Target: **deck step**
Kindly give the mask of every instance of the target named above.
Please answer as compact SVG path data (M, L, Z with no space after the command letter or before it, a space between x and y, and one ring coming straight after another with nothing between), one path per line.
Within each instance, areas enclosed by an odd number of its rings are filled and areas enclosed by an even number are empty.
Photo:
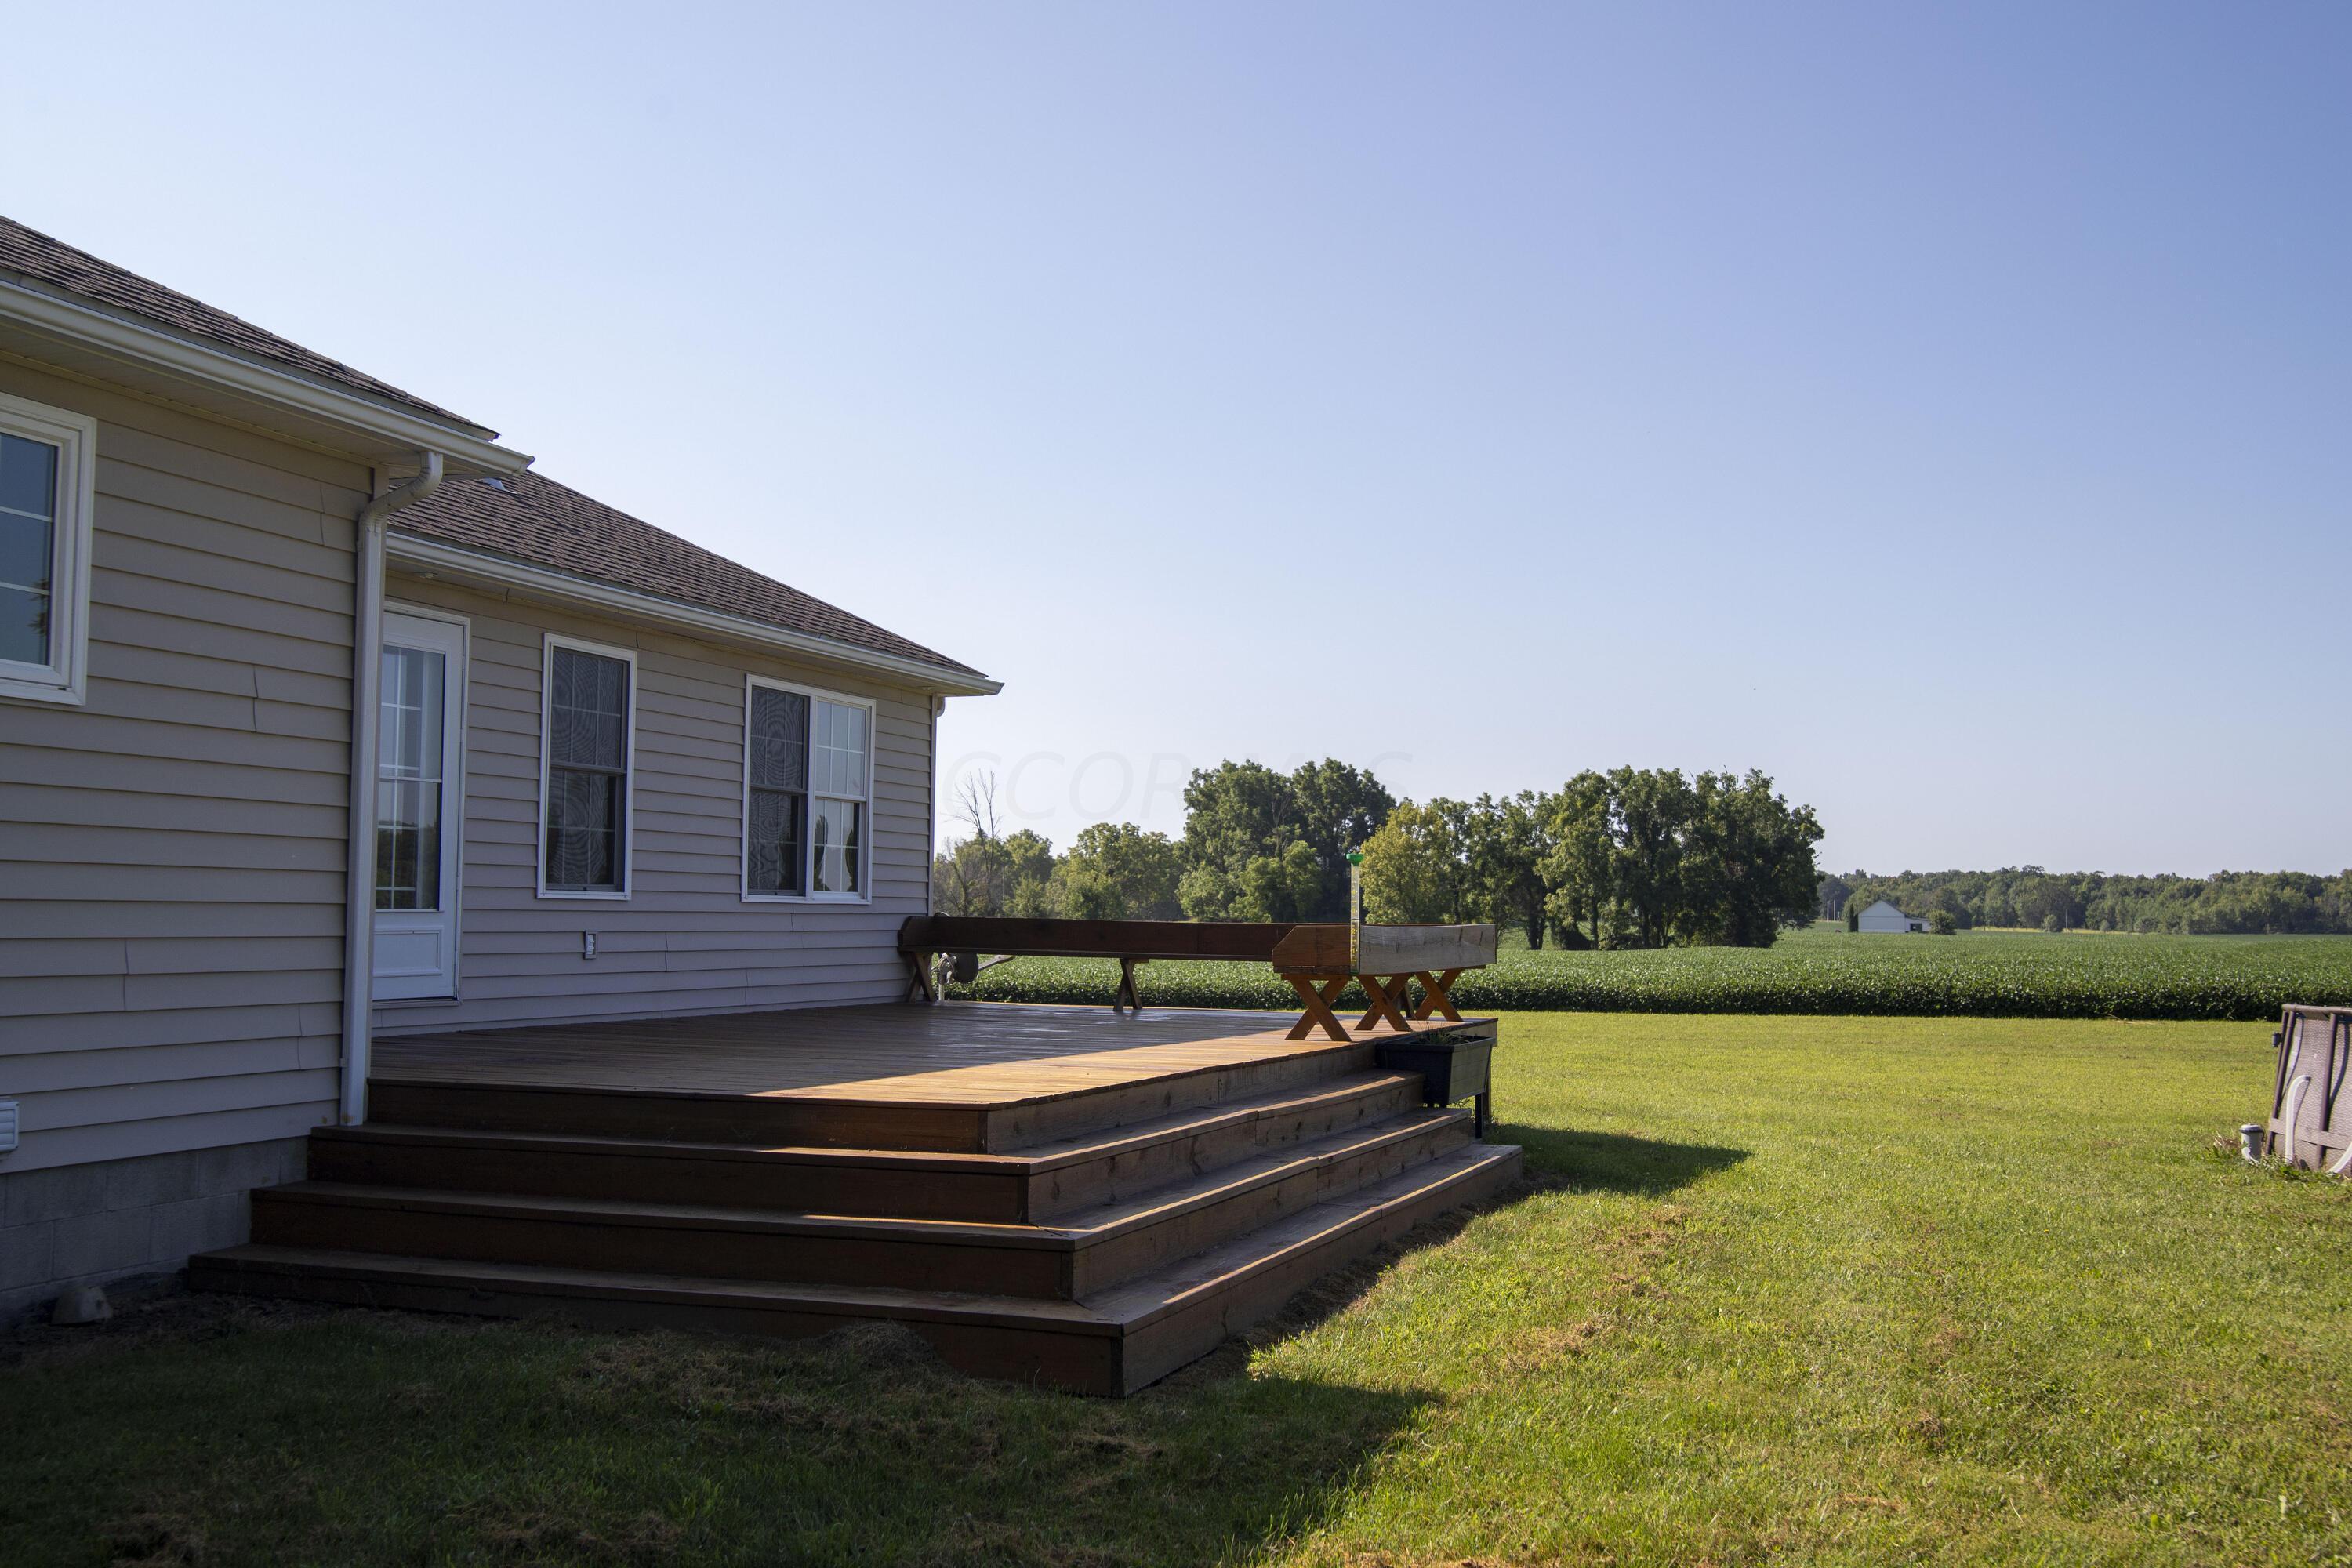
M949 1363L973 1373L1040 1382L1088 1394L1124 1394L1159 1379L1276 1310L1307 1282L1449 1209L1495 1195L1517 1176L1521 1152L1515 1147L1467 1143L1371 1185L1313 1205L1148 1276L1076 1302L914 1289L760 1282L627 1270L464 1260L258 1243L191 1259L191 1283L203 1289L505 1317L548 1313L610 1326L660 1326L798 1337L880 1318L902 1322L931 1342Z
M868 1080L839 1098L814 1089L767 1092L607 1088L401 1076L370 1079L371 1116L386 1122L478 1131L597 1135L749 1144L929 1152L1001 1152L1145 1122L1195 1108L1320 1084L1374 1069L1376 1045L1367 1040L1298 1043L1274 1052L1104 1082L1076 1056L1040 1065L1034 1093L962 1101L940 1099L935 1087L894 1097L886 1080ZM1493 1032L1492 1020L1473 1020L1448 1029Z
M1331 1198L1379 1183L1467 1143L1471 1130L1465 1111L1414 1110L1181 1178L1156 1190L1073 1212L1047 1224L983 1224L963 1220L832 1214L729 1205L687 1204L310 1181L255 1194L253 1237L271 1245L362 1249L388 1254L707 1277L907 1288L946 1286L991 1295L1067 1299L1087 1296Z
M1032 1222L1136 1194L1217 1166L1393 1116L1420 1103L1419 1076L1374 1071L1303 1088L1291 1088L1003 1154L786 1147L372 1123L313 1131L309 1173L316 1180L402 1187L735 1206L996 1223Z

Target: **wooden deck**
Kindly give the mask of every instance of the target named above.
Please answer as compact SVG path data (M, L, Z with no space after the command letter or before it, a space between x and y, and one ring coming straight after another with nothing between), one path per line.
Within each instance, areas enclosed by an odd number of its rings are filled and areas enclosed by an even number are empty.
M572 1126L615 1133L790 1142L842 1147L991 1151L1232 1095L1307 1081L1347 1065L1369 1067L1381 1033L1340 1042L1286 1039L1294 1014L1165 1009L1122 1015L1091 1007L950 1003L935 1006L866 1005L591 1025L392 1037L376 1041L370 1089L375 1120L427 1121L422 1102L462 1091L474 1126L536 1127L561 1103ZM1494 1027L1431 1021L1414 1033Z
M199 1288L488 1315L558 1314L589 1321L802 1336L874 1318L904 1323L966 1370L1106 1394L1129 1393L1206 1352L1326 1271L1445 1210L1504 1192L1518 1174L1518 1150L1483 1143L1468 1111L1428 1105L1423 1071L1380 1065L1381 1031L1339 1041L1286 1039L1294 1014L954 1005L865 1006L387 1037L376 1041L369 1123L313 1131L308 1181L255 1193L252 1243L191 1260ZM1416 1024L1412 1035L1491 1039L1494 1022Z
M858 1005L616 1023L392 1037L376 1041L373 1074L383 1081L442 1081L967 1104L1005 1104L1063 1091L1310 1048L1280 1038L1296 1016L1288 1013L1160 1009L1118 1016L1099 1007L951 1003L933 1006Z

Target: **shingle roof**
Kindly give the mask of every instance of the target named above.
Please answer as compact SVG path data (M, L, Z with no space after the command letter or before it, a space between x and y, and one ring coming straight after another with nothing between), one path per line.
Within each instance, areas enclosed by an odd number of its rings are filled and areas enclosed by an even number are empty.
M747 619L761 625L975 677L981 672L541 476L526 472L507 479L452 478L432 497L398 513L395 526L404 533L500 555L616 587ZM0 216L0 272L395 404L434 418L480 430L473 422L195 300Z
M743 618L766 626L972 676L981 672L531 471L501 479L452 478L429 497L395 513L390 525L400 533L495 554L625 589Z
M354 390L443 421L480 430L478 424L194 299L113 265L0 216L0 269L94 304L124 311L188 336Z

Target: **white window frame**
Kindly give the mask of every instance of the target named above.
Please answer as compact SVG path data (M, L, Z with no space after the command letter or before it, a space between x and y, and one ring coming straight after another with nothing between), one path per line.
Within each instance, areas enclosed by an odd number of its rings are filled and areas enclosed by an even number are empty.
M94 478L98 422L89 416L0 393L0 431L59 448L52 540L49 605L51 659L46 664L0 659L0 698L82 706L87 700L88 632L94 521Z
M551 900L572 900L627 901L635 890L633 843L636 816L635 789L640 771L635 723L638 697L638 651L551 633L544 636L541 711L539 796L534 824L538 899ZM616 890L550 888L547 879L546 845L551 747L552 660L559 647L623 661L629 668L625 726L625 754L622 794L624 818L619 854L620 888Z
M746 676L743 717L741 822L738 853L740 890L743 902L860 906L873 903L876 837L874 784L877 742L875 700L750 673ZM804 792L807 806L803 836L803 893L755 892L749 884L751 719L755 693L762 689L799 694L810 698L810 788ZM814 804L820 794L814 788L814 732L815 703L821 700L866 711L866 765L860 802L864 807L863 849L866 856L858 894L814 892ZM826 795L827 799L848 798Z

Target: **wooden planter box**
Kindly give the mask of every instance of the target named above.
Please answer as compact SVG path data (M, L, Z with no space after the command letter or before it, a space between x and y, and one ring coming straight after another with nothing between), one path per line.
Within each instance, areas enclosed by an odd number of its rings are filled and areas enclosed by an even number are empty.
M1482 1138L1491 1119L1491 1058L1496 1037L1490 1033L1475 1035L1447 1034L1381 1040L1376 1047L1376 1061L1388 1070L1421 1072L1424 1085L1424 1103L1433 1106L1449 1106L1466 1099L1474 1101L1474 1131Z

